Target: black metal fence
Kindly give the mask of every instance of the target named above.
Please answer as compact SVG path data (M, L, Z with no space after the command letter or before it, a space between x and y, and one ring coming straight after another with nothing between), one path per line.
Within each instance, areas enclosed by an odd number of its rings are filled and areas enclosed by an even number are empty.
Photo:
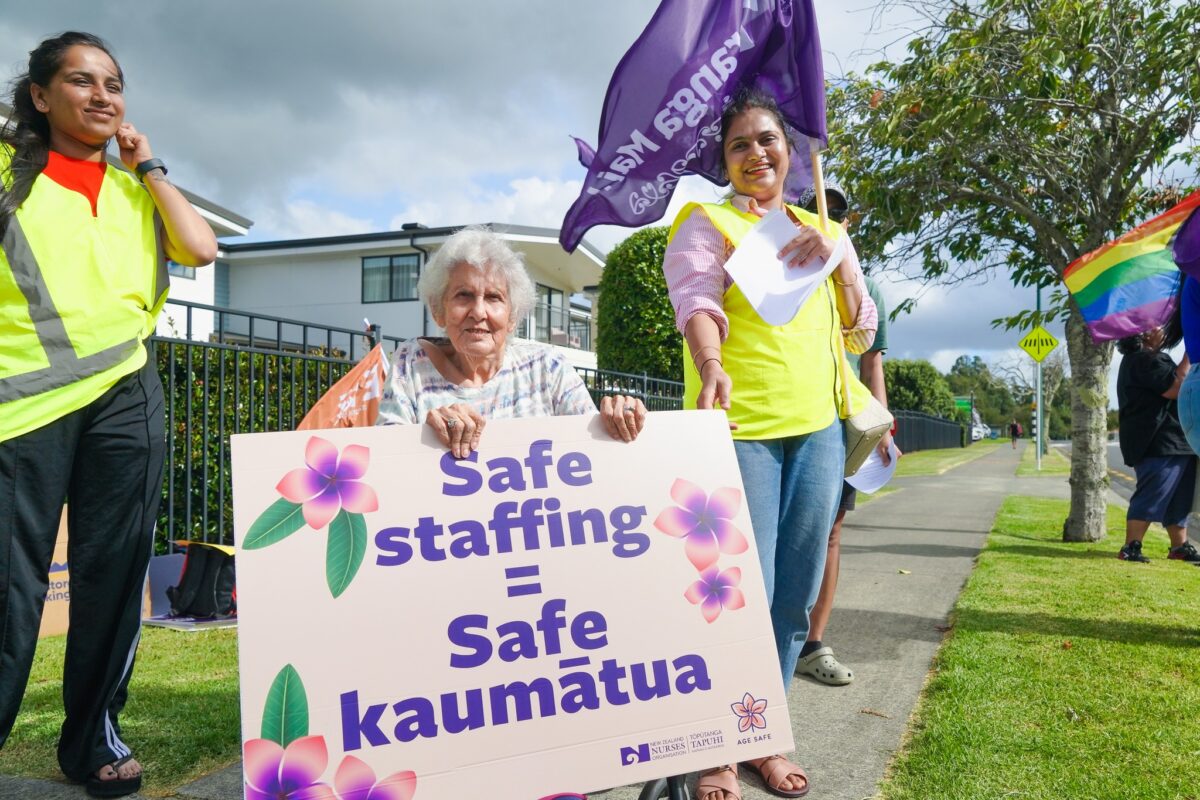
M316 401L374 346L362 330L316 325L291 319L246 313L185 301L169 301L162 318L171 335L150 337L150 351L158 366L166 401L168 455L155 551L169 552L174 541L187 540L233 544L229 435L240 433L293 430ZM388 348L403 340L387 337Z
M893 410L893 414L896 418L896 444L902 452L914 452L920 450L962 447L964 443L963 427L960 423L941 417L917 411Z
M230 434L293 430L310 408L367 353L373 342L360 330L317 325L285 318L251 314L184 301L170 301L163 317L171 335L150 338L151 357L156 360L164 388L169 446L156 544L157 553L170 552L175 541L186 540L233 544L229 438ZM682 409L683 383L640 375L581 368L577 369L597 404L603 396L618 393L637 396L653 411ZM960 424L918 412L898 411L898 444L903 451L963 446ZM392 350L402 339L384 336L385 349Z
M642 400L649 411L676 410L682 409L684 385L680 382L641 375L584 368L576 368L597 405L603 396L620 393L634 396Z

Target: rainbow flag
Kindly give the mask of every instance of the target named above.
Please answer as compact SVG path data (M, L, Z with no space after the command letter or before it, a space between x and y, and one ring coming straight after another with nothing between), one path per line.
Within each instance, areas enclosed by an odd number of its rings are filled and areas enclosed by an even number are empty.
M1079 307L1093 340L1097 343L1131 336L1164 324L1175 310L1182 275L1176 267L1171 247L1176 232L1193 210L1200 205L1200 192L1194 192L1178 205L1097 249L1078 258L1065 269L1063 281Z

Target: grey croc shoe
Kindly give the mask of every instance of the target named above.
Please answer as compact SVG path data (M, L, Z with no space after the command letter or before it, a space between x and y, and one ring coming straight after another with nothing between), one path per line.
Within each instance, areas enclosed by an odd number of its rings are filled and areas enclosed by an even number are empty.
M799 661L797 668L798 673L808 675L825 684L836 686L847 685L853 681L853 672L836 660L831 647L826 646L820 648Z

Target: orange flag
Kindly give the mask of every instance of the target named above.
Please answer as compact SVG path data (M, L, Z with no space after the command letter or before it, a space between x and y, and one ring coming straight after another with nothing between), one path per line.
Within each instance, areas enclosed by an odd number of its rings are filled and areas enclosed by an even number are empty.
M327 428L374 426L378 414L379 404L387 377L389 365L381 344L374 347L354 368L328 390L307 413L296 429L305 430Z

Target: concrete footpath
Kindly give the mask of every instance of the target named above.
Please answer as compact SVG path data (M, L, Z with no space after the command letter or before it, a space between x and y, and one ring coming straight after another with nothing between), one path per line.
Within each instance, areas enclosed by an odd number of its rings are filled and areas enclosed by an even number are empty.
M806 769L813 785L810 797L825 800L863 800L872 796L903 736L935 654L945 634L948 617L1005 496L1021 494L1069 498L1066 477L1016 478L1015 473L1022 449L1003 447L940 476L896 479L892 485L898 490L872 500L847 516L842 543L841 577L835 607L824 641L855 674L855 681L847 687L829 687L799 675L793 682L788 697L797 749L794 760ZM185 800L242 800L239 764L178 788L173 796ZM0 776L0 800L75 800L86 796L81 787ZM771 798L757 778L743 771L743 797L749 800ZM640 784L591 794L604 800L631 800L639 795ZM1110 503L1125 505L1125 501L1110 491Z

